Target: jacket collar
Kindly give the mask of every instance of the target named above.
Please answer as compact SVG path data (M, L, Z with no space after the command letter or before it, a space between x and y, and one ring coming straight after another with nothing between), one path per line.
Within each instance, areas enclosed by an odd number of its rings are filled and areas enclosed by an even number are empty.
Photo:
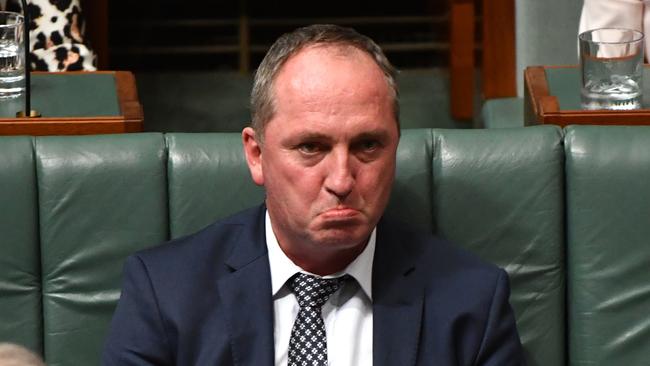
M233 249L225 263L233 272L218 281L218 290L229 320L228 329L230 336L234 363L242 365L274 365L273 310L269 264L264 235L264 205L249 211L242 217L239 233L230 238L230 243L219 243L219 245L228 244Z
M417 243L410 240L382 220L378 226L375 259L373 267L373 364L377 366L408 365L415 365L418 351L424 300L424 290L415 277L416 265L415 261L419 256L421 248Z

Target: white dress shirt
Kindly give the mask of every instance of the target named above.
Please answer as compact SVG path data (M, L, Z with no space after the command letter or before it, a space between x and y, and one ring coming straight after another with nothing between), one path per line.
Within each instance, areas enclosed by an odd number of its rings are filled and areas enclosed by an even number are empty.
M333 278L348 274L356 280L346 281L344 286L330 297L321 309L327 334L328 364L334 366L372 366L373 332L372 295L372 268L376 237L376 229L374 229L363 252L341 272L324 277ZM292 262L281 249L273 232L269 215L267 210L265 222L265 231L271 274L274 315L275 366L286 366L291 331L299 310L297 299L285 283L297 272L308 273Z

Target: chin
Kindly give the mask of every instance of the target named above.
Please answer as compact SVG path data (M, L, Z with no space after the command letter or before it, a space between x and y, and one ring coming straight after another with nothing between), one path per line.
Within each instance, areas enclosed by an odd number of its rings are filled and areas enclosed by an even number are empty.
M331 247L351 248L360 245L361 243L365 244L369 237L371 230L357 228L357 230L341 229L329 229L316 235L314 240L321 245Z

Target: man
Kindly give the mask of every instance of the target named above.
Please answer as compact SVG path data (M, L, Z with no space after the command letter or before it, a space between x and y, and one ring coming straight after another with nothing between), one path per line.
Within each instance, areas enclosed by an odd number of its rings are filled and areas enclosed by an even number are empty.
M382 219L393 183L399 134L397 92L393 68L373 41L349 29L324 24L299 29L280 38L271 48L257 71L252 94L253 126L242 132L245 156L254 182L266 188L265 204L216 223L195 234L133 256L126 262L123 292L113 322L103 359L105 365L445 365L521 365L523 356L508 298L507 274L427 234L416 234Z

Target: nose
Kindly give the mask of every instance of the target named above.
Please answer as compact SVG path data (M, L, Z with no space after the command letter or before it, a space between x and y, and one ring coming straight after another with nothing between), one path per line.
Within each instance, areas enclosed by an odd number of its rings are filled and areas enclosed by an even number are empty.
M340 202L344 201L351 192L354 186L355 179L350 162L350 156L348 150L342 150L340 151L333 151L329 158L331 158L325 180L324 185L326 190L331 194L336 196Z

